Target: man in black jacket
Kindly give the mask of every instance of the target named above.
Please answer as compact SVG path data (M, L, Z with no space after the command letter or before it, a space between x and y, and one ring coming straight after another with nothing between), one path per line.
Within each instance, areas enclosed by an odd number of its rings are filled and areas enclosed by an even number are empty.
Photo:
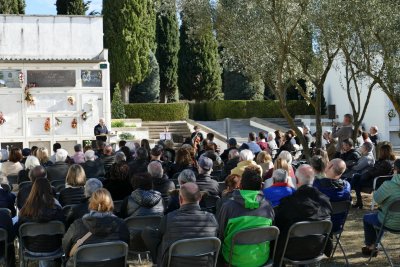
M68 170L69 170L69 166L66 162L68 156L68 152L66 150L59 148L61 149L58 149L55 155L55 162L54 164L47 167L46 166L48 180L51 182L55 180L65 180Z
M360 154L353 148L354 144L353 140L349 138L350 139L345 139L342 143L342 150L340 155L340 159L341 159L346 163L346 167L347 169L351 169L354 165L356 165L360 157Z
M213 161L209 158L204 156L201 156L198 162L199 168L199 174L196 180L196 183L199 187L200 191L202 191L206 192L210 195L217 196L220 194L219 189L219 185L217 181L212 179L211 176L212 169L213 165Z
M178 240L194 238L209 237L215 237L217 233L218 224L213 214L201 210L199 204L201 198L201 194L197 185L193 183L186 183L181 186L179 194L180 208L164 216L161 222L159 229L146 228L142 233L142 237L147 247L150 251L154 262L157 262L158 266L165 266L167 259L168 251L171 244ZM212 266L209 261L211 260L207 255L206 257L197 259L198 264L195 266ZM173 266L188 266L189 262L184 258L174 259Z
M332 208L328 197L312 186L315 175L311 166L305 164L300 166L296 172L296 176L299 182L299 186L296 192L289 196L281 199L280 205L276 209L275 225L281 230L276 252L275 261L279 262L282 256L285 241L290 227L295 223L302 221L313 221L330 220L331 218ZM286 257L296 260L303 260L312 258L319 254L321 250L319 249L323 244L323 239L319 237L306 237L290 242L285 253Z
M167 208L169 199L169 192L175 189L175 185L173 181L169 180L167 175L165 175L163 169L162 164L158 161L153 161L151 162L150 162L147 168L148 169L148 173L151 175L152 179L153 186L153 190L160 192L163 199L164 207L165 208Z
M85 157L85 163L82 164L82 166L85 171L86 177L89 178L104 178L105 176L104 162L100 159L95 159L95 152L92 150L87 150L84 155Z

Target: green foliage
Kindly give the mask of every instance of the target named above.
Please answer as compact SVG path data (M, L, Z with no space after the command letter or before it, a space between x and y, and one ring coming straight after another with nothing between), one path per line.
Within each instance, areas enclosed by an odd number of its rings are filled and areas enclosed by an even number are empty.
M25 14L25 0L0 0L0 14Z
M135 137L136 136L128 132L124 132L126 133L121 133L119 136L120 140L126 140L124 141L134 140Z
M264 100L264 95L265 87L263 81L260 79L250 77L246 77L241 73L236 71L224 70L223 81L223 89L225 100Z
M142 83L132 88L130 96L130 103L158 103L160 94L160 81L159 66L156 58L154 54L150 52L149 63L150 67L150 71L148 75Z
M182 13L182 24L180 30L179 72L178 83L180 91L186 99L199 101L206 100L216 100L221 99L223 95L221 89L222 82L221 79L221 73L220 60L218 52L218 45L213 32L213 27L211 17L211 8L208 1L195 1L191 4L197 5L200 10L208 16L199 21L196 16L197 8L196 10L184 7Z
M167 102L175 102L179 100L178 81L178 63L179 41L179 30L175 3L170 7L167 6L161 9L162 11L157 14L156 34L157 46L156 55L160 70L160 102L164 103Z
M147 77L150 70L149 61L149 52L155 49L155 20L154 1L150 0L103 0L104 32L104 39L105 47L109 49L109 57L111 76L111 81L120 83L123 90L129 89L133 85L141 83ZM124 90L124 101L129 95Z
M89 7L90 1L84 2L86 1L80 0L57 0L56 2L57 14L60 15L85 15L85 14Z
M197 103L190 104L190 117L196 120L219 120L225 118L234 118L238 119L255 117L264 118L280 118L284 117L280 110L278 102L269 100L263 101L254 101L234 100L216 101ZM297 101L293 100L291 101L287 101L287 105L290 112L291 116L300 115L310 115L314 113L313 106L307 105L306 101Z
M125 106L126 113L128 118L139 118L145 121L167 121L184 120L189 118L189 103L170 103L166 104L156 103L139 103L137 104L129 104Z
M125 127L125 122L122 120L113 120L111 123L111 127L114 128L120 128Z
M125 114L125 108L122 100L121 91L118 83L114 89L113 97L111 105L111 111L113 120L114 119L122 119L126 117Z

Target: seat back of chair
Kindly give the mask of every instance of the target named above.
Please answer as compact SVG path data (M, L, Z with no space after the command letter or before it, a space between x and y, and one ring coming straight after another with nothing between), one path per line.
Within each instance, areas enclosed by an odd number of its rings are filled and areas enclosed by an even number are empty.
M8 182L10 185L15 184L17 184L18 180L18 175L8 175L7 178Z
M5 213L9 214L10 218L12 215L12 213L10 209L6 208L0 208L0 211L7 212Z
M201 200L200 205L203 208L201 209L209 212L212 213L216 214L216 209L217 203L220 198L219 196L209 195L204 195Z
M8 244L8 233L5 229L1 228L0 229L0 247L4 245L4 249L1 251L0 252L0 262L4 262L5 263L7 262Z
M19 189L21 189L26 186L31 186L32 184L32 182L30 181L24 181L20 183L19 184Z
M143 229L147 227L158 227L160 224L162 217L163 216L132 216L130 217L125 219L125 222L128 228L131 229Z
M177 241L172 244L169 249L168 256L168 266L174 266L173 262L173 258L193 258L193 263L196 264L196 258L211 255L213 256L213 265L216 266L218 256L221 244L220 240L215 237L205 237L207 238L202 238L186 239Z
M12 186L9 184L1 184L1 187L6 191L11 192L12 190Z
M109 242L94 244L83 245L79 247L76 253L73 258L74 266L84 267L87 266L104 266L123 267L127 266L127 262L128 246L125 242L119 241L112 241L114 242Z
M113 200L114 208L114 212L115 214L119 214L121 211L123 200L115 200L114 202Z
M49 221L51 222L43 223L37 223L31 222L22 224L19 229L19 236L22 240L23 237L33 237L41 235L47 235L51 236L56 235L64 235L65 231L65 228L63 223L59 221Z
M332 222L333 223L339 224L331 226L337 229L331 229L337 233L341 232L343 230L345 222L346 222L349 211L351 206L351 201L349 200L345 200L347 201L331 202L332 210L332 214L331 218Z
M278 239L280 232L278 228L274 226L269 227L262 227L250 229L239 231L232 236L230 255L229 260L229 264L231 267L232 258L235 245L254 245L276 240L276 244ZM270 254L270 258L273 259L275 255L276 245L272 256Z
M66 181L64 180L66 179L59 179L51 181L51 186L53 186L56 190L56 192L59 192L65 188Z
M71 211L74 206L76 206L76 204L74 205L66 205L62 208L64 216L67 216L70 211Z
M390 181L391 180L393 176L391 175L387 175L385 176L381 176L374 178L373 185L373 189L374 191L378 190L381 185L386 181Z

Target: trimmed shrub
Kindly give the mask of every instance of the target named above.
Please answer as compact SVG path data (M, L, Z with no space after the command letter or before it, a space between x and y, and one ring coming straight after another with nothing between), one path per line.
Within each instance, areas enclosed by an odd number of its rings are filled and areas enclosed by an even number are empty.
M189 107L188 103L169 103L165 104L161 103L137 103L135 104L129 104L125 105L125 111L128 118L139 118L145 121L164 121L185 120L189 118Z

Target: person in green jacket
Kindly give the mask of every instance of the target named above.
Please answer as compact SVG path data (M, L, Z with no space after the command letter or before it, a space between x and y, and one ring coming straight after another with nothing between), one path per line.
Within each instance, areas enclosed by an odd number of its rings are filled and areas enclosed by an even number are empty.
M375 243L378 237L376 232L374 226L380 227L383 222L386 213L391 203L395 200L400 199L400 159L397 159L394 163L394 173L393 178L389 181L384 182L374 194L373 196L375 201L380 207L378 212L368 214L364 215L363 221L364 225L365 246L362 249L362 253L368 256L372 254L376 258L378 251L376 247L375 248ZM391 213L391 215L387 219L385 226L386 228L394 230L400 230L400 212Z

